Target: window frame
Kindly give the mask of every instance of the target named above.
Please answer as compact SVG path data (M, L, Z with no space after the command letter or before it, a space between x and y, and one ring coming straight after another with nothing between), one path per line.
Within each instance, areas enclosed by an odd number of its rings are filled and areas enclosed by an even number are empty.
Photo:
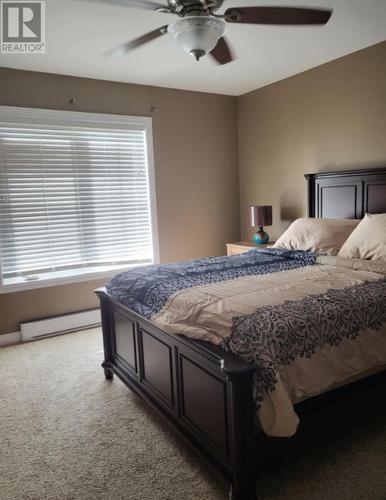
M1 122L18 123L57 125L87 126L98 128L125 129L130 130L134 129L145 131L145 147L147 163L147 184L149 195L149 203L153 256L153 264L159 264L159 246L155 178L152 117L121 115L88 112L45 109L8 106L0 106ZM118 272L143 265L127 266L107 266L107 270L84 272L69 271L68 276L47 278L15 284L2 284L1 253L0 252L0 294L70 284L91 281L110 277Z

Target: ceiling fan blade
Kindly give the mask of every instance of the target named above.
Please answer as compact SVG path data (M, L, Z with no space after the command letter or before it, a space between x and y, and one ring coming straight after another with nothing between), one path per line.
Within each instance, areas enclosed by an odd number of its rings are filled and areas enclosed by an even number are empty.
M225 38L220 38L216 46L210 53L210 54L215 60L215 61L221 65L227 64L233 60L233 57L229 46Z
M167 5L146 0L88 0L95 2L103 3L107 5L117 5L144 10L151 10L156 11L159 9L168 9Z
M125 43L118 46L112 49L105 54L108 56L114 56L123 55L128 52L155 39L163 35L167 32L168 25L165 25L137 38Z
M327 23L331 16L333 10L321 9L315 9L283 7L237 7L228 9L224 16L226 21L233 23L262 24L281 25L323 25Z

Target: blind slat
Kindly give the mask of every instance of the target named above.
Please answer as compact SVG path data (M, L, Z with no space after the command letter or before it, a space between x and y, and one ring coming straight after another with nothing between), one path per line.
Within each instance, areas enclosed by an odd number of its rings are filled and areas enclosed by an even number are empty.
M102 129L84 124L36 124L32 118L30 123L0 122L0 252L2 280L6 282L7 278L22 275L28 276L63 269L75 269L103 265L107 266L119 263L152 262L153 255L146 141L146 132L135 127L126 130L110 128Z

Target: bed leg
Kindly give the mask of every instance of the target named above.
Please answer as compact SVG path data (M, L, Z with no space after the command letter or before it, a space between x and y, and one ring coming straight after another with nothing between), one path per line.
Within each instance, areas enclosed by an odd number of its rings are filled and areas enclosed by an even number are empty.
M110 366L113 364L112 343L113 330L112 319L112 314L111 307L109 302L104 296L103 290L99 289L95 293L99 296L101 309L101 315L103 336L104 354L104 360L102 366L104 370L105 378L109 380L113 379L113 372Z
M102 366L104 370L104 374L106 379L108 380L112 380L114 375L114 374L111 368L107 366L105 366L105 363L102 363Z
M229 498L232 500L256 500L256 471L254 467L255 461L254 451L255 435L255 426L254 422L255 408L252 394L254 367L249 370L239 374L229 373L228 378L231 383L231 406L232 446L233 466L232 483Z
M256 487L256 479L254 475L247 472L238 477L235 477L230 489L229 496L229 500L257 500Z
M255 491L247 492L240 491L236 491L232 485L230 489L229 498L229 500L257 500L257 496Z

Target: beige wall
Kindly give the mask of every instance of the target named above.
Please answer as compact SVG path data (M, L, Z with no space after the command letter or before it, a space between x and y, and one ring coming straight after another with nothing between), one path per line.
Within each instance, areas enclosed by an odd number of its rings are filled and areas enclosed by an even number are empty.
M160 256L162 262L179 260L224 253L225 243L239 239L239 200L237 158L237 98L218 95L174 90L12 70L0 68L0 105L7 105L131 115L153 116L153 126ZM0 333L16 331L20 322L95 307L97 303L92 290L104 282L92 282L0 295ZM68 104L71 97L75 98L75 105Z
M241 217L244 239L250 236L247 217L248 206L252 204L272 204L274 208L274 223L269 233L275 239L292 219L306 214L306 186L303 173L332 169L355 168L386 163L386 42L385 42L255 91L238 98L35 73L0 69L0 104L72 110L153 116L157 198L161 262L170 261L223 253L225 242L239 239L239 205L237 164L239 159ZM15 331L21 321L86 309L97 305L92 290L104 282L87 282L78 284L0 295L0 333ZM69 105L70 96L76 99L75 105ZM237 121L238 125L239 157L237 151Z
M242 232L245 239L251 235L248 220L248 206L255 204L272 204L274 212L273 228L266 228L274 240L292 219L306 215L306 184L302 174L330 170L367 167L375 165L386 165L386 42L379 44L334 61L245 95L239 98L239 159Z

